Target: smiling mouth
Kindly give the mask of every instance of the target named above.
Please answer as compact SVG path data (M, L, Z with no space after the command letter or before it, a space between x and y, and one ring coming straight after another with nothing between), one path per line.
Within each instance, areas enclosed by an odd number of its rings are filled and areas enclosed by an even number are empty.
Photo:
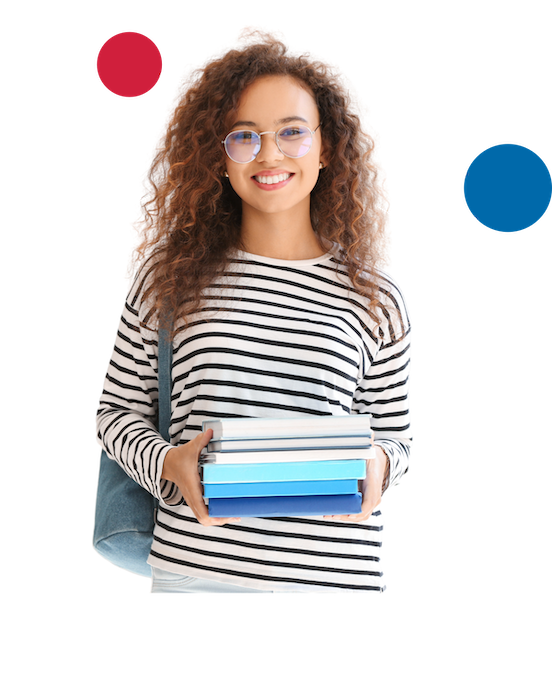
M282 173L277 175L265 175L253 176L252 179L257 182L261 184L270 185L278 184L286 181L293 176L293 173Z

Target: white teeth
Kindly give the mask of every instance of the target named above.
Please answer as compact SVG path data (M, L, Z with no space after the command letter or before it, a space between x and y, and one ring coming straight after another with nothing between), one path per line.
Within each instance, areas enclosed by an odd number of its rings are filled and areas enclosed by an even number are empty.
M288 179L292 175L288 173L283 173L278 175L271 175L269 176L265 175L255 176L256 181L260 183L267 184L274 184L282 182Z

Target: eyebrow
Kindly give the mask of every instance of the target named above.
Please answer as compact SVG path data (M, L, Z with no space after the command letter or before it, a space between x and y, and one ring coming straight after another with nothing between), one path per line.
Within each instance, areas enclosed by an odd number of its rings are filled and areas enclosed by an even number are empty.
M295 121L300 121L308 123L308 121L302 117L298 116L289 116L275 121L276 125L284 124ZM253 121L243 120L239 120L233 124L232 128L239 126L243 126L258 127L257 123Z

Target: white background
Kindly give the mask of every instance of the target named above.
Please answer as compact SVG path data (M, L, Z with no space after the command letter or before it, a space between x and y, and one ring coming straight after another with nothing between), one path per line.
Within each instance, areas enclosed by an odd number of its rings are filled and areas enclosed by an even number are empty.
M258 679L261 666L263 679L320 671L369 653L400 634L432 607L460 574L483 536L499 494L506 456L507 413L503 374L490 331L471 293L450 265L420 233L389 212L390 272L403 291L413 328L411 389L414 436L410 472L383 498L385 593L322 595L151 595L149 580L115 568L92 550L92 535L100 450L96 441L95 416L123 305L130 283L130 255L139 238L136 225L142 212L137 199L96 226L65 255L46 279L27 310L15 337L4 378L0 426L3 471L11 503L24 536L46 573L70 602L99 628L137 652L176 668L207 675ZM217 627L209 610L216 611Z

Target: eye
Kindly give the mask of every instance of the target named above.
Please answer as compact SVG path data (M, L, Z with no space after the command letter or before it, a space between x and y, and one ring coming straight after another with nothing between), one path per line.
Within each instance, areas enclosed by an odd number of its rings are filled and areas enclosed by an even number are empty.
M237 131L234 131L231 136L232 142L237 143L250 143L257 140L257 134L251 131L247 130L241 130Z
M304 136L308 134L308 130L303 126L290 126L282 129L279 133L279 138L286 140L292 139Z

